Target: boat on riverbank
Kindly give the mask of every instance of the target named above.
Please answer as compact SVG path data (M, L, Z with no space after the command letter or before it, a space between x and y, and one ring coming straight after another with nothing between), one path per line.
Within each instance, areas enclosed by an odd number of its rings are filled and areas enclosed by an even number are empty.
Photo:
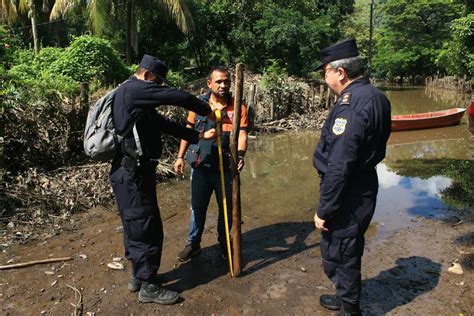
M462 108L454 108L446 110L431 112L422 113L403 115L398 115L392 116L391 129L393 131L400 131L413 130L434 128L458 125L462 118L466 109Z

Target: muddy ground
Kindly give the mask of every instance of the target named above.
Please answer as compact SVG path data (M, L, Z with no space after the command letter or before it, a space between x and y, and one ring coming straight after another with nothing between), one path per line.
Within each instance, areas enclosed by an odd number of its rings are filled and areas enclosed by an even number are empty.
M185 264L179 264L175 257L183 247L188 226L187 208L177 207L180 203L165 200L158 185L159 199L166 201L161 205L165 231L165 238L162 265L159 272L164 285L183 294L177 305L138 304L137 295L128 291L127 284L130 274L130 264L122 259L125 270L113 270L107 267L114 257L123 257L122 236L118 229L120 220L115 210L93 209L86 213L74 216L70 223L52 234L47 231L39 238L22 245L18 244L4 247L0 255L2 265L49 258L72 257L70 261L36 265L18 269L0 270L0 315L69 315L75 312L73 305L79 301L77 294L70 286L79 289L82 295L82 311L84 315L237 315L241 314L262 315L332 315L318 305L319 294L334 292L331 282L323 274L318 244L319 236L311 222L312 212L304 211L300 222L279 222L269 223L260 218L253 218L243 210L244 220L242 231L244 267L242 277L230 279L226 262L222 260L216 243L216 214L210 210L202 245L203 250L200 256ZM362 307L365 315L472 315L474 311L474 273L472 261L474 250L474 223L465 219L462 223L456 218L448 217L444 220L437 218L419 218L406 228L383 238L377 237L375 224L368 230L366 250L363 260L363 282ZM461 264L464 274L458 275L447 271L455 260Z

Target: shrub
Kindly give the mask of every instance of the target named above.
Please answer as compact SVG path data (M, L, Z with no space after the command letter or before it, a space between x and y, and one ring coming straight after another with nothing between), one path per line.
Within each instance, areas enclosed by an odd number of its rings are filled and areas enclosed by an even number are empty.
M76 38L58 59L51 65L49 69L51 73L61 74L70 77L79 82L84 81L90 81L94 79L100 80L107 84L115 84L124 80L130 73L121 60L118 55L113 49L107 40L91 36L85 35Z
M264 68L263 74L261 82L263 87L271 98L271 109L270 115L271 119L275 119L290 115L293 112L302 112L302 109L294 108L293 103L299 103L294 101L298 98L301 98L301 87L298 83L291 80L287 73L285 68L281 67L278 61L274 59L270 59L271 64Z
M0 63L4 68L8 69L14 59L14 55L17 49L21 48L22 46L20 38L16 35L4 25L0 25Z
M175 87L179 88L184 86L186 82L183 76L180 72L174 72L170 70L167 75L167 80L171 83L173 87Z

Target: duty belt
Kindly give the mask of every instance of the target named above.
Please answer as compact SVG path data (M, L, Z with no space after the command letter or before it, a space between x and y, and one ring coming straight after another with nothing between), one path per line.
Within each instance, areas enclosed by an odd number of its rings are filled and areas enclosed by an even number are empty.
M143 166L150 166L154 163L154 159L153 161L149 159L141 158L131 158L124 156L123 156L121 160L121 166L125 169L134 172L136 171L138 167Z

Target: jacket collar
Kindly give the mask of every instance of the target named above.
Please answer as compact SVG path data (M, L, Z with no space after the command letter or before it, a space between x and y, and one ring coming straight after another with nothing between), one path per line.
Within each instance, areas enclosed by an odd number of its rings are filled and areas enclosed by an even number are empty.
M370 79L369 81L368 77L365 76L354 80L345 88L341 91L340 96L341 96L346 93L351 91L356 87L362 86L363 85L370 84Z

